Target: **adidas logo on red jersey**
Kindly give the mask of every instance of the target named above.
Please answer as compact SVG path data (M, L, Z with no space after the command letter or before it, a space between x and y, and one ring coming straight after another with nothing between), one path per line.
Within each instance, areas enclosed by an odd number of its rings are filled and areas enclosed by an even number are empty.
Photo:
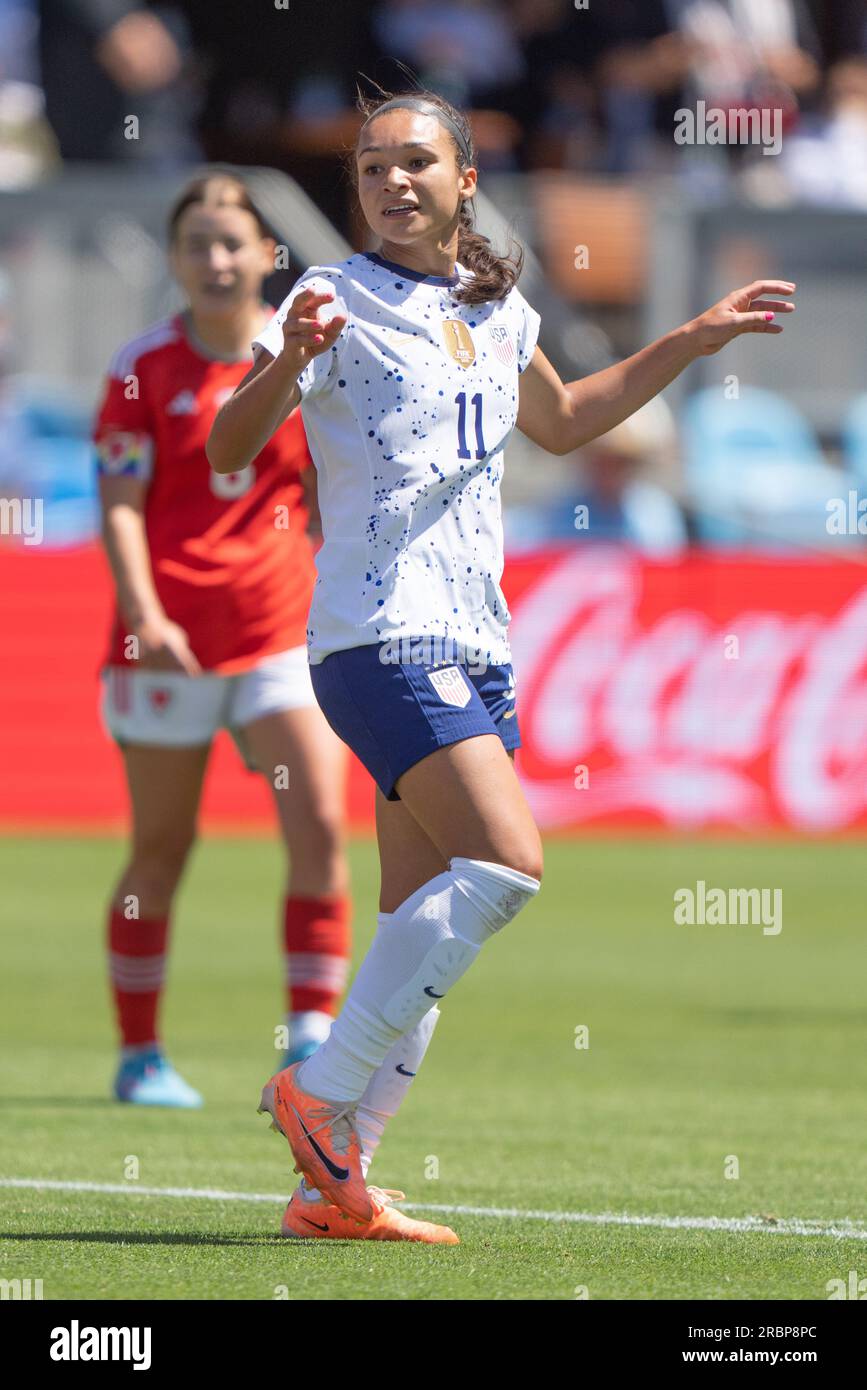
M192 390L184 389L179 392L165 407L167 415L191 415L199 413L199 406L195 394Z

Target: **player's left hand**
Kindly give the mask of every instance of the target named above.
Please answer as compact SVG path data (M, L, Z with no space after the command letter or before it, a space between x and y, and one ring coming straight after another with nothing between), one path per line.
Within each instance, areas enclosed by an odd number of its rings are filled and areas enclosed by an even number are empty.
M796 287L795 283L772 280L759 280L726 296L691 323L697 355L713 355L735 337L745 333L780 334L784 327L774 321L776 315L790 313L796 308L793 302L775 297L792 295Z

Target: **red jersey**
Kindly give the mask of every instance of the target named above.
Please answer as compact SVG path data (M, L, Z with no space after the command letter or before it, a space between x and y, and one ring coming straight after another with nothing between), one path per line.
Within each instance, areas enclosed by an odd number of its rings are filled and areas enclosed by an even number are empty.
M245 670L267 655L304 644L315 572L301 474L312 465L299 409L295 409L248 468L231 475L217 475L210 467L204 448L215 414L250 369L251 361L226 362L202 356L188 341L182 315L152 326L118 351L112 362L94 431L103 473L129 472L149 477L144 516L155 588L168 617L186 629L192 649L203 669L228 674ZM124 618L116 611L107 663L126 665Z

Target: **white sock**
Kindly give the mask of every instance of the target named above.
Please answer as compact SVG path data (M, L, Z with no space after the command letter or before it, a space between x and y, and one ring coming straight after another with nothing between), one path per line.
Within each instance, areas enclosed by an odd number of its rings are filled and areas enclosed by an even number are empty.
M393 1119L404 1100L424 1058L440 1015L439 1009L435 1007L427 1012L416 1026L400 1038L371 1078L365 1091L358 1104L356 1122L361 1151L361 1168L365 1180L381 1140L387 1123ZM309 1201L318 1200L321 1196L318 1190L308 1186L303 1176L301 1180L302 1196Z
M358 1104L356 1122L361 1148L361 1167L365 1179L382 1137L386 1123L396 1115L423 1060L440 1016L440 1010L434 1005L423 1017L417 1025L399 1038L369 1082ZM301 1178L302 1195L305 1200L318 1200L321 1195L318 1190L308 1186L306 1180ZM379 913L378 926L393 914Z
M156 1041L152 1041L147 1043L136 1045L123 1046L121 1049L121 1057L123 1061L127 1061L137 1057L156 1052L162 1053L162 1046Z
M439 1009L434 1005L415 1026L400 1037L371 1078L358 1104L356 1124L361 1146L361 1169L366 1177L388 1121L394 1117L404 1100L425 1055L440 1015Z
M297 1047L312 1041L319 1045L327 1038L333 1021L332 1015L321 1010L308 1010L289 1013L287 1018L290 1048Z
M509 922L540 888L538 880L501 865L458 857L451 859L449 868L413 893L389 916L384 913L375 937L325 1042L299 1068L298 1079L304 1089L331 1102L359 1102L370 1080L398 1039L412 1028L468 969L486 940Z

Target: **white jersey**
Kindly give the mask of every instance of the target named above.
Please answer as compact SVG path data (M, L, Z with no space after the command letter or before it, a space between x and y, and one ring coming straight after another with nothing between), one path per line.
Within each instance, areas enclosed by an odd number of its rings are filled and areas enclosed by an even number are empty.
M540 318L515 287L504 300L469 306L455 301L453 291L470 271L457 264L454 277L425 276L371 253L359 253L333 266L313 267L303 274L255 343L276 356L283 349L282 325L291 302L303 287L333 289L336 302L319 309L321 319L344 313L348 320L332 350L312 359L299 376L302 417L317 475L324 541L316 559L318 575L309 617L307 652L315 665L333 651L398 639L441 638L488 665L509 662L508 611L499 583L504 565L500 493L504 448L517 421L519 376L534 354Z

